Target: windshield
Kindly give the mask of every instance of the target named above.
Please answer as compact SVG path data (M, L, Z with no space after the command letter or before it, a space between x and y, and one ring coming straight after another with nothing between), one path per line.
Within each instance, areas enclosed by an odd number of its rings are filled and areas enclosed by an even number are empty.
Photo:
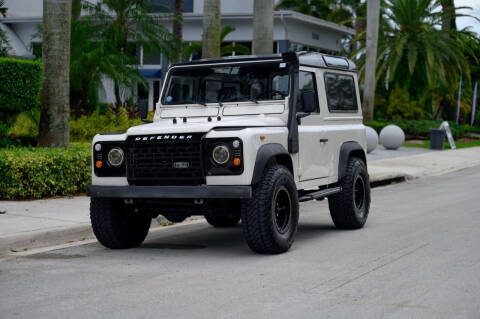
M170 73L168 85L162 100L165 105L218 103L227 102L235 102L265 100L282 100L288 95L289 81L288 69L285 63L254 63L246 65L210 66L205 66L185 68L174 68Z

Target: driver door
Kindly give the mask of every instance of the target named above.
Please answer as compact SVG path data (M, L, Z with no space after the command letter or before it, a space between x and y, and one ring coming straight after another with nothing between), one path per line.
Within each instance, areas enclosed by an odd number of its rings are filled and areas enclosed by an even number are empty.
M315 69L303 68L299 73L299 88L297 106L297 114L304 113L306 104L310 105L308 115L300 119L298 127L299 135L299 167L298 171L300 181L306 181L326 177L328 177L329 173L327 139L327 133L321 124L320 108L317 83L316 74Z

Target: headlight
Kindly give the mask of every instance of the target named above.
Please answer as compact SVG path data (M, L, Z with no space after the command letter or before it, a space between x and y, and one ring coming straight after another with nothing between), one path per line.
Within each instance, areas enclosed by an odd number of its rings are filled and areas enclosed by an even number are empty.
M223 145L219 145L215 147L212 152L212 158L214 161L216 163L220 165L227 163L230 158L230 152L227 146Z
M114 167L118 167L121 166L124 160L124 153L122 149L117 147L113 147L108 153L107 158L109 164Z

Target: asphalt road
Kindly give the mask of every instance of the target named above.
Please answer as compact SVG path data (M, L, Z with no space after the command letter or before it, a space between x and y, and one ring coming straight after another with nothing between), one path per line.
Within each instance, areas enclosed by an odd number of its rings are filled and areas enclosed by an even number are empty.
M480 318L480 168L476 167L447 175L373 189L371 216L364 230L342 231L334 229L325 202L310 202L301 206L302 213L296 241L290 252L276 256L254 255L244 244L240 227L228 230L214 229L203 223L161 230L150 235L144 245L136 249L121 251L107 250L96 243L45 252L25 257L0 261L0 318L303 318Z

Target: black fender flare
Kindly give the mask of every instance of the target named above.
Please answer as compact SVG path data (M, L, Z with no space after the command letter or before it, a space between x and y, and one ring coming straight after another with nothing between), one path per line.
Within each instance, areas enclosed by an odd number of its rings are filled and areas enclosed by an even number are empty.
M362 159L367 166L367 161L365 151L359 143L354 141L350 141L342 144L340 151L339 157L338 176L339 181L345 176L347 167L348 161L350 157L358 157Z
M293 176L293 164L289 153L284 146L278 143L268 143L270 144L265 144L260 147L257 153L251 184L256 184L261 180L263 173L268 164L274 161L278 164L284 165L290 170Z

